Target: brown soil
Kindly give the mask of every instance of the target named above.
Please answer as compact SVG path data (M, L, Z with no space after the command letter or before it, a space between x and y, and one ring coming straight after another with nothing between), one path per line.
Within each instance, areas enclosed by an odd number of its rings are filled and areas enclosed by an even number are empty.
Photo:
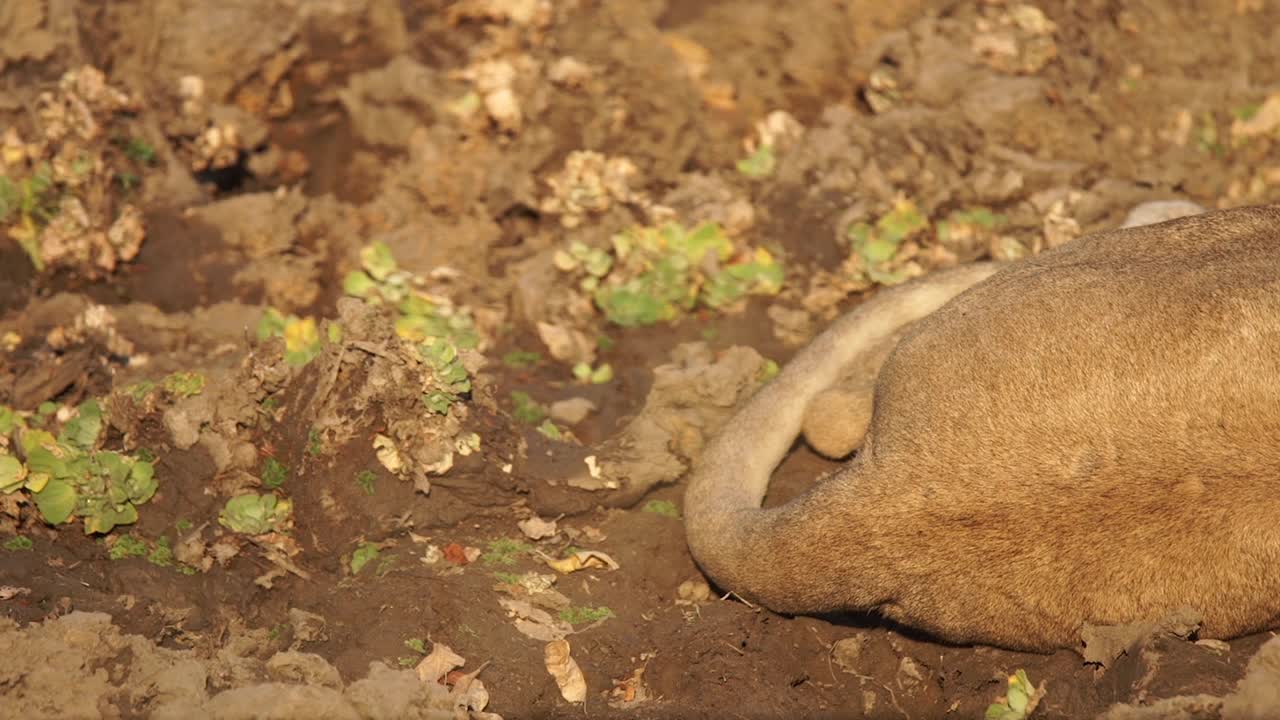
M298 648L337 668L345 692L277 706L277 718L349 701L374 662L411 667L419 658L406 639L448 644L490 693L486 710L510 718L980 717L1018 668L1046 688L1034 718L1092 718L1118 702L1144 706L1181 695L1229 696L1270 633L1220 644L1146 636L1106 669L1065 650L1050 657L940 644L869 617L781 617L730 597L678 604L680 583L698 577L677 518L653 510L681 504L680 469L748 387L761 358L727 352L739 345L781 362L795 349L776 335L770 303L798 304L816 268L834 270L849 252L840 239L849 221L875 218L902 194L933 218L978 205L1007 216L1009 236L1031 248L1064 219L1077 233L1116 226L1137 202L1178 197L1222 207L1280 199L1280 141L1274 131L1234 143L1233 123L1280 90L1280 7L1243 0L1183 2L1040 1L1048 30L1001 0L824 3L751 0L401 3L382 0L193 2L10 0L0 12L0 42L1 125L33 133L28 106L66 70L90 63L142 101L113 131L153 139L158 160L140 174L147 238L136 258L103 275L65 267L37 274L15 244L0 240L0 329L22 340L0 358L0 403L28 411L47 401L70 404L180 369L206 373L209 415L199 442L179 442L164 413L204 411L174 402L113 418L106 444L150 450L161 486L136 523L104 538L42 523L33 505L0 505L0 539L30 538L32 548L0 550L1 603L0 648L11 648L0 674L0 712L23 706L24 717L160 715L162 682L138 676L144 645L158 668L202 662L186 710L242 718L281 695L216 706L216 693L281 678L268 658ZM613 340L594 359L614 368L611 382L584 386L539 341L537 321L564 322L550 254L570 239L597 244L646 215L643 203L618 202L569 229L542 202L571 151L630 157L640 173L634 187L691 222L745 199L754 213L744 235L786 258L788 291L738 307L635 330L595 324ZM263 307L336 320L342 280L370 241L386 241L401 267L424 276L445 265L457 273L441 283L492 335L458 426L483 440L422 493L378 464L372 438L413 420L418 394L373 382L409 372L390 357L331 346L302 370L283 368L279 345L253 337ZM556 587L576 606L612 610L603 622L579 621L569 643L588 683L585 708L565 701L544 666L544 643L521 633L498 599L509 596L495 573L551 572L532 551L452 563L446 546L479 547L522 535L515 522L535 513L570 529L536 547L553 557L570 545L607 552L620 566L559 576ZM258 482L266 457L288 466L297 573L285 572L255 543L192 575L139 558L108 559L118 536L178 542L192 527L207 549L226 536L216 516L233 491ZM235 108L246 143L228 168L192 170L196 134L175 90L182 75L203 77L207 105ZM460 119L450 108L475 85L456 73L484 58L510 61L522 117L516 128L480 110ZM586 457L614 458L657 412L680 418L619 489L581 490ZM756 122L785 109L804 127L767 178L752 181L734 169ZM585 396L597 409L559 442L512 418L512 390L546 403ZM86 333L55 347L47 339L94 302L106 306L144 364L129 364L105 334ZM783 502L834 465L800 445L778 472L768 502ZM343 314L345 338L398 348L385 325ZM704 49L707 65L699 77L664 42L676 35ZM577 83L551 81L548 67L569 56L594 69ZM660 371L684 342L708 345L680 377ZM349 562L360 543L378 543L380 557L354 576ZM527 368L502 361L510 350L536 350L544 359ZM98 696L70 706L57 699L77 682ZM257 451L248 463L216 457L239 441ZM323 618L323 633L302 632L298 609ZM43 678L23 660L41 656L58 674ZM639 695L613 690L642 669ZM79 644L69 618L103 640ZM292 100L284 112L267 110L284 87ZM834 304L810 314L814 330L833 314ZM446 559L425 563L428 547L446 548ZM372 494L354 479L373 470ZM501 8L534 8L530 20Z

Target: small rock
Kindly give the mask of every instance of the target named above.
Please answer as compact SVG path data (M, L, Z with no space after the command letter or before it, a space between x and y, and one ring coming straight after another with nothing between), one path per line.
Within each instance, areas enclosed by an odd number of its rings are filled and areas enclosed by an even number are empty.
M548 69L548 77L553 83L572 88L580 87L595 74L590 67L573 57L567 56L559 59Z
M707 582L699 578L695 578L684 581L678 588L676 604L681 605L695 605L707 602L710 598L711 594L710 588Z
M292 631L294 648L305 642L316 642L329 639L326 630L326 620L320 615L296 608L291 608L288 612L288 620Z
M518 522L517 524L519 528L525 536L532 540L539 540L557 535L558 530L556 520L547 520L534 516Z
M558 422L570 425L575 425L583 421L588 415L597 410L597 406L591 400L581 397L574 397L554 402L549 406L549 413L552 419Z
M834 643L831 653L832 658L846 673L857 674L860 656L867 639L865 635L860 634L841 639Z

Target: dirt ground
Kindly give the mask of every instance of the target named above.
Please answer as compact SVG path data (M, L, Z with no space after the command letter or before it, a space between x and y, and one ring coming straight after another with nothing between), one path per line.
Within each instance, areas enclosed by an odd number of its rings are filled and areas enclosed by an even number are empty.
M1021 669L1039 689L1032 717L1280 717L1242 695L1251 668L1280 667L1272 632L1222 644L1178 626L1117 630L1111 652L1044 656L939 644L871 617L780 617L705 586L686 549L680 517L683 471L734 406L832 318L883 286L977 258L1015 259L1121 223L1136 204L1161 199L1225 207L1280 200L1280 6L1265 2L958 1L372 0L11 0L0 4L0 653L0 717L977 718L1010 693L1007 677ZM835 465L799 443L772 485L768 504L783 502ZM1010 573L1006 558L991 558L991 573Z

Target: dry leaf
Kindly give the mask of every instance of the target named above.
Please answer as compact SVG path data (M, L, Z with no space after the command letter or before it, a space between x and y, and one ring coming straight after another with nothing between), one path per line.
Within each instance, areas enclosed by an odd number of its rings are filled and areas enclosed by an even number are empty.
M420 681L427 683L438 683L441 678L454 669L465 664L465 659L454 652L449 646L439 643L434 643L431 652L420 661L415 668Z
M8 600L18 596L31 594L29 588L5 585L0 587L0 600Z
M560 639L549 642L545 647L544 654L545 665L548 671L554 678L560 690L562 696L566 701L576 703L585 702L587 690L585 679L577 663L571 656L571 648L567 640Z
M445 545L442 549L443 558L452 564L463 565L468 564L470 560L467 555L463 546L456 542Z
M515 617L515 625L517 630L528 637L545 642L562 639L573 632L572 626L568 623L554 617L544 610L535 607L530 603L526 601L508 598L500 598L499 602L509 615Z
M546 559L547 565L560 572L566 574L589 568L605 568L611 570L617 570L621 566L605 553L592 550L582 550L561 559Z
M643 681L643 675L646 667L639 667L629 677L622 680L613 680L614 687L609 694L610 698L609 705L615 708L622 708L645 702L651 698L649 692Z
M373 447L378 461L391 473L398 475L404 471L404 463L397 448L391 438L381 434L375 434L373 441Z

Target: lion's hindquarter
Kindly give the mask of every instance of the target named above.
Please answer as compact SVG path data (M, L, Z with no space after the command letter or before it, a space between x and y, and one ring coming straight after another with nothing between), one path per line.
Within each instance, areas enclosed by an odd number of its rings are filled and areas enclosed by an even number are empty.
M1190 605L1203 613L1206 635L1233 635L1280 620L1280 238L1263 232L1235 235L1228 255L1207 226L1174 253L1154 232L1094 236L996 276L919 323L898 347L881 375L863 460L835 482L848 487L822 495L839 498L877 548L902 548L881 557L901 575L897 594L884 608L890 616L955 637L955 629L999 626L974 617L1009 615L1009 637L971 638L1008 645L1071 642L1061 635L1081 622L1121 622Z

